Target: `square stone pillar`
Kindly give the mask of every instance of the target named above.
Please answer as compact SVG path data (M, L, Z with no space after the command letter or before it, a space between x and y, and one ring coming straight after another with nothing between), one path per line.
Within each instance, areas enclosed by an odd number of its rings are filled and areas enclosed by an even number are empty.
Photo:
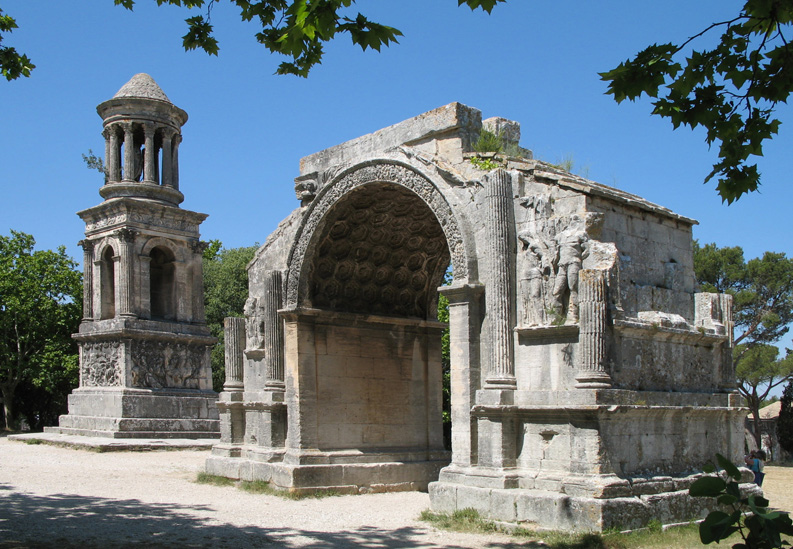
M471 418L471 410L474 405L476 392L481 386L479 337L481 329L482 303L484 286L477 283L472 284L455 284L438 289L449 300L449 311L451 382L452 454L452 464L463 467L471 465L476 462L476 420Z

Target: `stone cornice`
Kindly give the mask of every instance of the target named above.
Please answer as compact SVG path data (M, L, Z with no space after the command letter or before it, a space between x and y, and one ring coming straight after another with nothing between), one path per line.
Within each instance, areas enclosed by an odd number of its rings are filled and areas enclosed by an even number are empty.
M130 198L120 198L106 201L96 206L77 212L78 216L86 223L86 235L91 236L95 234L130 226L140 228L160 228L172 232L176 232L189 236L195 236L201 224L209 215L171 206L142 201Z

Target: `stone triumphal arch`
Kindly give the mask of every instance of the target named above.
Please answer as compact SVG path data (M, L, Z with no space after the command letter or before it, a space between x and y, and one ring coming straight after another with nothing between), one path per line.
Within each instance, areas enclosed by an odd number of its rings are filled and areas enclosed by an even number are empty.
M249 265L249 292L244 318L226 318L226 381L218 400L210 385L210 348L215 342L206 325L202 297L202 243L197 229L207 215L181 209L178 151L187 114L174 105L148 75L138 74L97 109L104 125L106 170L101 203L79 213L84 222L84 318L76 338L80 346L80 382L56 431L66 434L126 438L220 438L205 466L208 472L235 478L266 481L289 491L335 490L345 492L428 489L435 510L474 508L489 518L568 529L636 528L655 518L668 523L701 514L708 503L690 499L686 492L701 465L717 452L739 461L742 448L742 417L732 364L731 297L697 292L693 270L692 220L627 193L564 172L519 147L520 126L501 117L482 121L479 110L455 103L302 159L294 187L300 204L269 237ZM436 318L439 292L449 300L451 403L451 444L445 448L442 426L442 329ZM502 153L474 153L474 143L485 129L500 138ZM450 265L454 280L440 286Z
M249 264L250 293L243 319L226 319L226 384L220 396L221 440L206 463L208 472L235 478L265 480L290 491L329 489L345 492L429 489L434 509L448 510L473 507L491 518L581 529L638 526L655 517L667 522L700 514L704 508L686 495L694 472L717 451L739 459L743 416L733 386L730 297L697 292L693 272L691 220L638 197L572 175L539 160L518 146L520 127L500 117L482 121L480 111L455 103L302 159L295 187L300 206L279 225ZM451 358L451 452L444 448L441 421L441 330L435 316L439 291L448 298ZM506 154L475 153L472 145L484 128L501 137ZM452 284L440 287L449 264L453 274Z

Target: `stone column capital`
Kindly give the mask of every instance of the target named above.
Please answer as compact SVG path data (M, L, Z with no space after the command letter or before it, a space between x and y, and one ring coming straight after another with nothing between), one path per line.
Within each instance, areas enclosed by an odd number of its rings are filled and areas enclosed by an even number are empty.
M78 242L77 244L83 248L84 252L88 253L92 252L95 246L95 242L87 239L84 239L79 241Z
M198 255L202 255L205 250L209 247L209 243L204 241L197 240L189 243L190 247L194 254Z
M121 242L134 242L135 238L139 233L133 229L127 228L123 228L114 232L113 236L117 237Z

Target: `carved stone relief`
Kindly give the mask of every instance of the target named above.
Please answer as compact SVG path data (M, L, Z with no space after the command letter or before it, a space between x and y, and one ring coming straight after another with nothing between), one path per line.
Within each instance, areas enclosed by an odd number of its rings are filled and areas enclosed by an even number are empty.
M97 387L118 386L122 385L121 374L121 351L120 344L115 342L86 342L81 345L82 352L81 373L82 386L91 387Z
M578 275L594 241L590 239L589 232L598 220L592 214L555 216L552 202L543 196L529 196L519 203L526 208L524 227L518 234L519 249L518 260L518 281L520 321L523 326L578 324Z
M264 327L264 321L258 299L254 297L249 297L246 301L244 307L244 311L246 326L247 347L251 349L259 349L263 347Z
M206 347L199 345L193 345L152 341L134 341L132 347L132 386L136 387L157 388L176 388L199 389L203 371Z

